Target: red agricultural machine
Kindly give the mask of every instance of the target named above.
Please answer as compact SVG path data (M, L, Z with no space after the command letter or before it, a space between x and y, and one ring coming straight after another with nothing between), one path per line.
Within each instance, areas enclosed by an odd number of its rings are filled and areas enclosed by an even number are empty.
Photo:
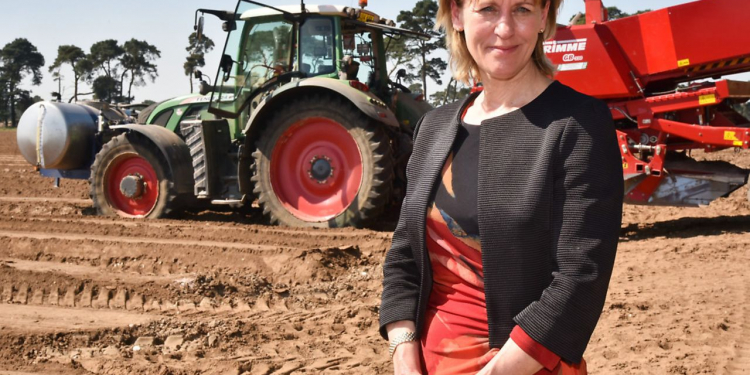
M690 157L690 151L696 149L713 152L729 148L748 149L750 141L750 121L737 111L737 105L750 100L750 83L718 79L725 75L750 71L750 0L701 0L611 21L601 0L585 0L586 6L586 25L559 27L554 39L545 43L545 52L558 67L558 80L578 90L606 101L615 120L626 185L625 202L633 204L684 206L706 205L717 198L725 196L747 183L749 171L725 162L698 161Z

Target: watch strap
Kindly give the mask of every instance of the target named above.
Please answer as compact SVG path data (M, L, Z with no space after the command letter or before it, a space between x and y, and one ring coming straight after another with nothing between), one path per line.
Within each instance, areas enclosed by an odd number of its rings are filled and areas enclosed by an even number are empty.
M397 336L390 340L389 352L389 356L392 358L398 345L408 342L416 341L416 333L408 331L409 332L404 332L397 335Z

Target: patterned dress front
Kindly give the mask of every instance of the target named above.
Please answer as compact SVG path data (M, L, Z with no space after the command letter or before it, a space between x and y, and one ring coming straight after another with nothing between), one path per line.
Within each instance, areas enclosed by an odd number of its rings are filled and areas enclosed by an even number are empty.
M424 370L426 375L473 375L483 368L500 349L489 347L488 321L485 300L482 252L477 216L477 185L479 150L480 126L462 123L450 154L444 164L439 185L436 190L427 214L426 243L433 273L433 286L427 308L424 331L421 339ZM517 326L511 336L523 350L545 366L538 374L586 375L585 360L579 365L571 365L560 361L559 357L531 339Z

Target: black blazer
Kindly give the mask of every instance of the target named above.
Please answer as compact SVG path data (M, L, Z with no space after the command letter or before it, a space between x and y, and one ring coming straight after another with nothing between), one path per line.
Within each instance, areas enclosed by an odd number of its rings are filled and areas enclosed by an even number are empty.
M621 223L623 192L622 164L610 111L604 103L554 81L539 97L520 109L482 122L480 134L478 189L478 215L491 347L502 347L516 323L532 338L569 362L579 362L600 316L613 266ZM440 172L456 136L462 112L475 95L466 99L431 111L419 122L413 152L407 167L407 191L402 205L401 214L384 266L383 292L380 314L380 333L386 338L385 325L398 320L413 320L420 334L432 282L431 268L425 245L425 223L428 204Z

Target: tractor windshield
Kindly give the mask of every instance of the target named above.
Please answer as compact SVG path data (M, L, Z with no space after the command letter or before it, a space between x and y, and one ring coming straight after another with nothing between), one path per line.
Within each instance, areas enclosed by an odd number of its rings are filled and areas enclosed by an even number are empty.
M211 112L230 118L237 117L248 103L247 99L266 83L278 75L291 70L293 45L293 24L283 18L283 15L244 1L240 1L236 10L236 27L228 33L220 68L216 78L215 89L212 93L210 105Z
M329 17L312 17L307 19L301 27L300 34L300 63L299 70L309 76L328 75L336 72L335 40L333 19Z

